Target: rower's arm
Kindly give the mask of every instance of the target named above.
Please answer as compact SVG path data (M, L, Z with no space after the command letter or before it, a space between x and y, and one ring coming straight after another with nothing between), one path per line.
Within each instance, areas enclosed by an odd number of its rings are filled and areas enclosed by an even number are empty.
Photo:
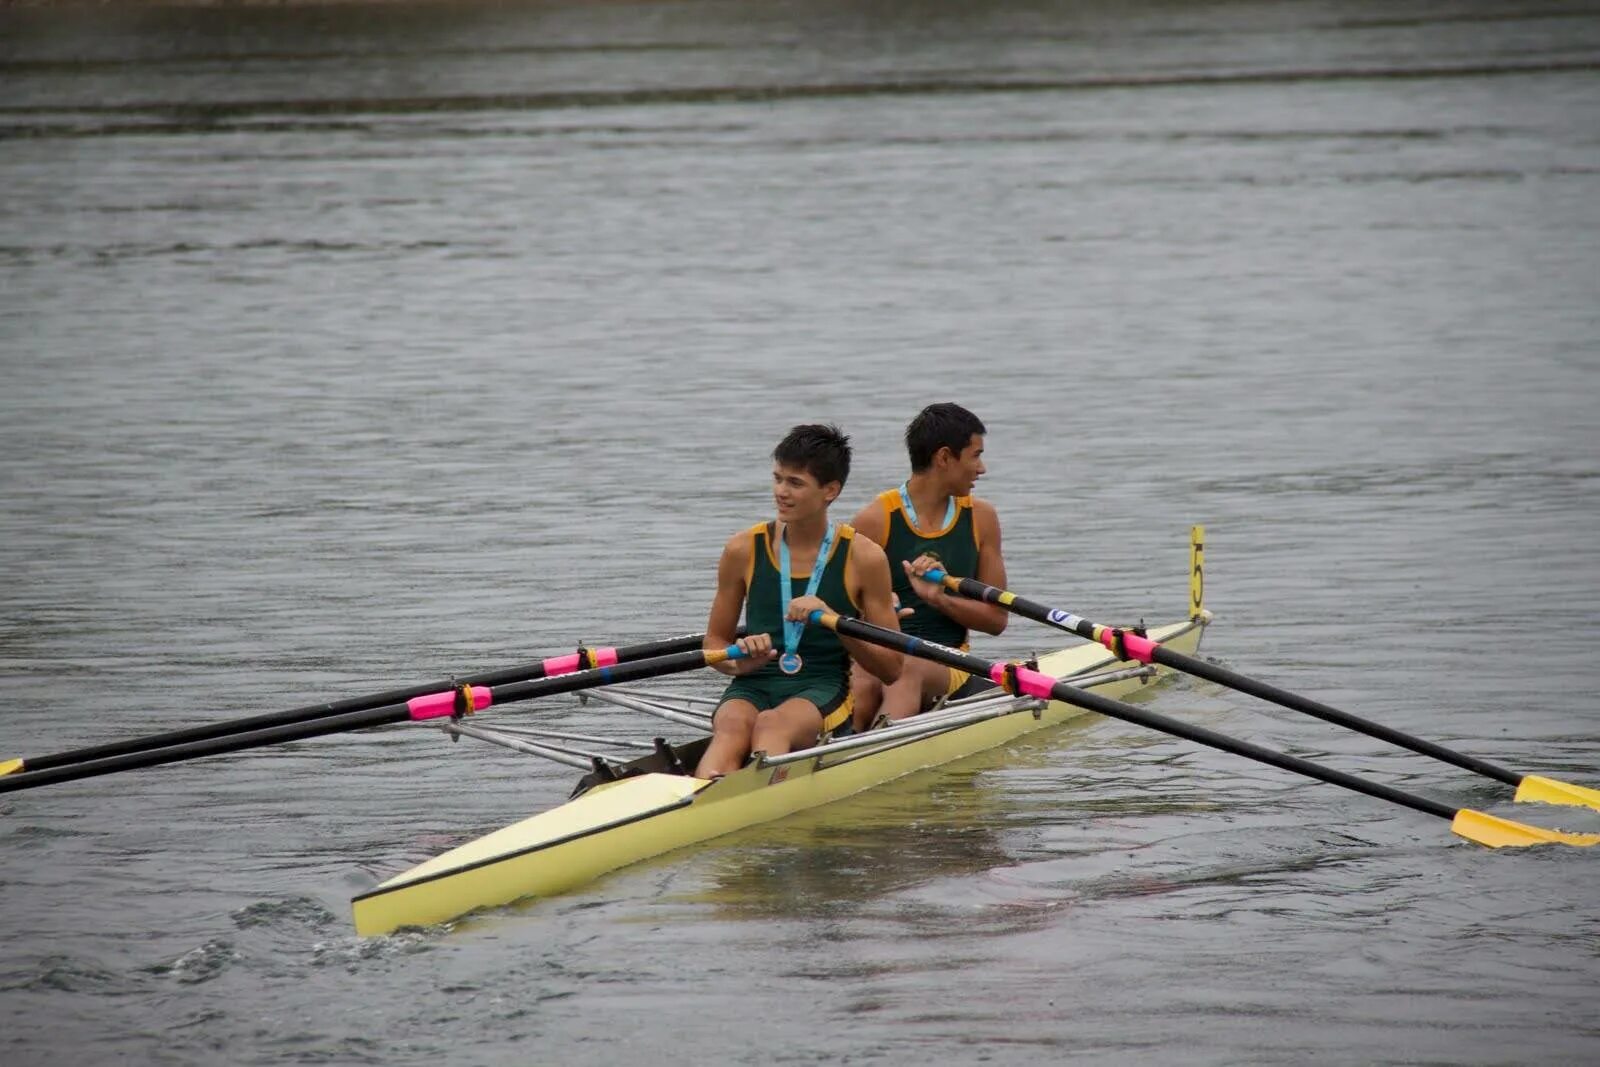
M718 580L706 627L703 648L708 651L720 650L738 642L742 646L758 637L766 637L765 648L770 650L770 635L750 635L741 640L737 638L737 631L747 592L745 575L749 567L752 539L746 531L733 535L724 547L718 565ZM772 652L754 654L747 658L712 664L713 669L730 676L739 676L760 668L771 658ZM746 651L756 653L759 649L747 647Z
M1001 606L971 599L947 591L944 587L914 579L915 587L919 595L935 609L967 629L995 635L1003 633L1009 619L1009 613ZM1001 589L1006 588L1006 571L1002 552L1000 524L995 509L986 501L974 499L973 516L979 535L979 552L976 579Z
M858 536L853 542L848 564L849 577L853 578L851 593L863 619L878 626L893 630L899 630L898 616L895 610L888 560L882 548L869 539ZM861 641L840 635L840 639L850 657L886 685L892 684L899 678L903 663L903 653L874 643Z

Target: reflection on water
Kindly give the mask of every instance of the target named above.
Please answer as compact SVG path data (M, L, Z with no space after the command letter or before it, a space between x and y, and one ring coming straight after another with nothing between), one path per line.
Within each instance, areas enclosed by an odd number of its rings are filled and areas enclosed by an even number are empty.
M737 919L829 917L948 875L969 876L1010 860L1000 838L1007 817L993 791L982 786L980 770L969 769L962 767L915 775L873 789L841 803L796 814L780 822L719 839L704 862L709 885L683 896L685 903L712 904L719 916Z

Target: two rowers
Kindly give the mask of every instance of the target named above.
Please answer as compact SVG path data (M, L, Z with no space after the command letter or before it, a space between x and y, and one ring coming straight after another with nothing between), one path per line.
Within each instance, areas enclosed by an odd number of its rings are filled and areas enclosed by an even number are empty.
M992 505L970 495L983 473L984 425L970 411L949 403L925 407L905 430L911 473L899 487L884 492L858 514L853 525L833 522L827 512L849 478L850 440L832 426L798 425L774 449L773 483L777 518L737 533L726 543L719 562L717 588L706 627L705 648L723 648L733 643L742 612L748 636L737 640L747 657L715 665L732 678L713 716L713 736L695 772L698 777L719 777L739 768L753 750L776 755L813 745L819 736L864 729L878 716L904 719L960 688L968 677L962 672L805 623L812 610L834 611L955 647L965 647L970 629L999 635L1007 621L1003 608L953 596L923 576L931 568L1005 587L999 520Z

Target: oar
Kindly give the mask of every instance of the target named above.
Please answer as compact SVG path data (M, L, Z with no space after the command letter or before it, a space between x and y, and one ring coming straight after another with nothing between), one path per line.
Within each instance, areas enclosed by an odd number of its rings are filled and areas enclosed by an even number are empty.
M1585 847L1600 844L1600 834L1577 834L1534 827L1468 809L1456 809L1442 803L1350 775L1301 758L1274 751L1068 685L1044 673L1017 665L998 663L862 621L819 611L812 613L809 620L847 636L893 648L991 679L1011 693L1055 700L1192 741L1382 799L1450 821L1454 833L1490 847L1559 843Z
M0 761L0 776L44 770L263 729L305 722L396 704L463 683L446 680L292 709L286 711L224 721L46 755ZM696 634L616 648L579 649L573 653L473 676L463 681L473 686L489 686L562 675L582 669L606 666L695 649L702 643L703 635Z
M1159 663L1376 738L1516 787L1515 800L1600 808L1600 791L1540 776L1520 774L1490 762L1417 737L1171 649L1138 634L1093 623L1071 613L1032 601L971 578L958 578L933 568L925 576L968 598L998 604L1012 612L1104 645L1121 659L1133 659L1146 664Z
M323 717L312 721L282 725L63 766L0 777L0 793L268 745L387 724L434 719L479 711L491 706L692 670L744 656L737 644L723 649L686 651L496 687L462 684L457 688L423 694L385 706Z

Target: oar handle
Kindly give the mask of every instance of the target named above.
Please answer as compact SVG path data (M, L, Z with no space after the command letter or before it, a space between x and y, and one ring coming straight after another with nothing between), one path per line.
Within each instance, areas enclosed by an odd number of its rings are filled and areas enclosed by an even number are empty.
M1028 601L1011 592L971 578L953 576L934 567L923 575L927 580L941 584L951 591L975 600L997 604L1010 611L1099 643L1105 643L1102 631L1111 632L1109 628L1100 626L1072 613Z
M299 723L288 723L222 737L168 746L41 770L26 771L0 777L0 793L59 783L107 774L394 723L420 721L483 710L491 706L686 671L745 656L736 644L723 649L686 651L497 687L466 684L383 706Z

